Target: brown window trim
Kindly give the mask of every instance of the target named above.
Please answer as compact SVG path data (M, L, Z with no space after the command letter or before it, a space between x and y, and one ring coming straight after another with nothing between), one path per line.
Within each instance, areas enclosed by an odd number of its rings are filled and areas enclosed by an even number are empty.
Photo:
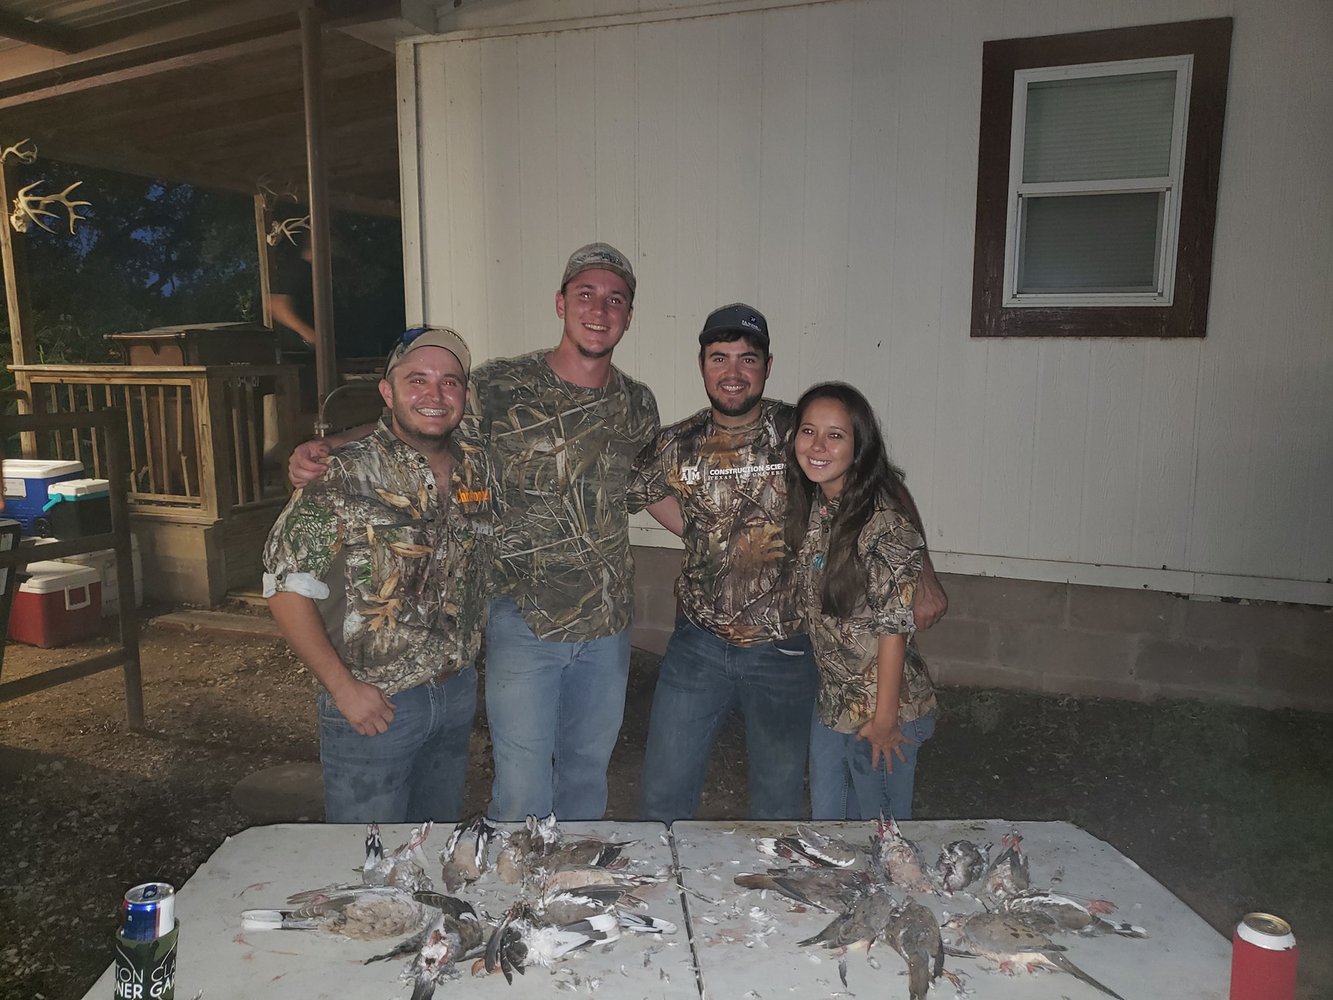
M1206 326L1232 28L1231 17L1118 29L984 42L971 333L972 337L1204 337ZM1004 267L1014 73L1021 69L1180 55L1194 55L1185 156L1181 184L1181 212L1173 305L1168 306L1004 307Z

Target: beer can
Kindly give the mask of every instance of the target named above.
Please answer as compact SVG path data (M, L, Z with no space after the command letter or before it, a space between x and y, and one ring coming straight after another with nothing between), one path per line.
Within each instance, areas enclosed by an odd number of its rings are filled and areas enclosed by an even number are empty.
M1234 932L1230 1000L1293 1000L1295 995L1298 949L1290 924L1281 918L1265 913L1251 913L1244 916Z
M122 905L121 934L128 940L151 941L168 934L175 926L174 907L175 899L173 885L161 882L150 882L133 887L125 893Z

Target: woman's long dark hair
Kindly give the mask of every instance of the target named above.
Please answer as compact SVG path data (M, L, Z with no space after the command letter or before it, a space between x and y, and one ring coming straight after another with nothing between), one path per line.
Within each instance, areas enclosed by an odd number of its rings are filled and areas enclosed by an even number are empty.
M829 382L813 385L799 399L785 449L788 511L784 534L792 553L797 552L807 532L811 508L816 498L817 486L806 477L796 458L795 443L807 408L816 400L827 399L844 405L851 419L853 434L853 460L845 478L837 510L831 522L822 596L822 613L836 617L850 617L868 588L868 574L858 552L858 538L882 496L898 507L903 490L903 473L889 461L880 427L873 408L861 392L844 382Z

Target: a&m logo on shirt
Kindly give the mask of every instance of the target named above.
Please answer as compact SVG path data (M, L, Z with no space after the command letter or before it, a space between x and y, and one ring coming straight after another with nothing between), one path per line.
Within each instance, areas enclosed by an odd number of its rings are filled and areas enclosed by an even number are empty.
M683 485L692 485L701 481L702 477L700 470L700 462L693 464L680 467L680 480Z

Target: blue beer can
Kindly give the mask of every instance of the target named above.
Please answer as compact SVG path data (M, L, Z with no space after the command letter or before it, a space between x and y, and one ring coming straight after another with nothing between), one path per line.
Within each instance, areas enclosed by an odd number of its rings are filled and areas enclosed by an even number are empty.
M150 882L133 887L125 893L122 908L121 935L128 941L153 941L165 936L175 928L174 904L175 900L173 885L160 882Z

